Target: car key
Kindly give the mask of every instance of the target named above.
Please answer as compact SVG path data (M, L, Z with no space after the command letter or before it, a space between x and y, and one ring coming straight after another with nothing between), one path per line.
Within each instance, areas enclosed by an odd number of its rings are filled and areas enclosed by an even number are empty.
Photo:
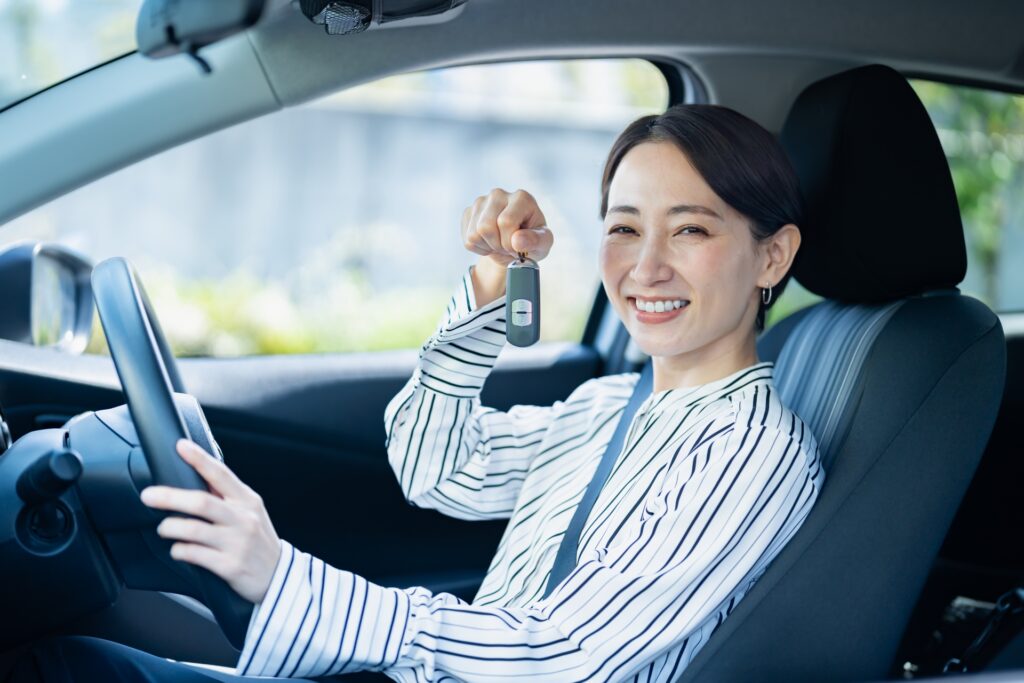
M507 268L506 297L506 314L507 318L506 337L510 344L521 347L530 346L538 341L540 334L540 293L539 268L537 262L527 257L526 253L520 252L518 260L511 262Z

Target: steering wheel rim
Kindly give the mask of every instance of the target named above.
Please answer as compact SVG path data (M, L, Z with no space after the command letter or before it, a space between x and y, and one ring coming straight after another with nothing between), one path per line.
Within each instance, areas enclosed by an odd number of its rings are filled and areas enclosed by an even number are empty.
M154 484L207 491L205 483L195 470L181 459L174 448L178 439L189 438L185 421L173 398L173 390L183 391L183 384L174 359L143 287L127 259L116 257L105 260L93 269L92 280L93 293L99 316L131 416ZM205 569L181 562L195 577L203 602L210 608L229 641L238 649L242 648L253 606L236 593L224 580Z

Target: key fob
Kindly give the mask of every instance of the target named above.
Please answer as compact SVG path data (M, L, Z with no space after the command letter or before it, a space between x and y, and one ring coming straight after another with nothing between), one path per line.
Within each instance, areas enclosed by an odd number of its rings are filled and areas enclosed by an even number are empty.
M530 346L538 341L540 334L540 284L538 264L530 258L522 257L507 266L506 298L506 338L511 345L522 347Z

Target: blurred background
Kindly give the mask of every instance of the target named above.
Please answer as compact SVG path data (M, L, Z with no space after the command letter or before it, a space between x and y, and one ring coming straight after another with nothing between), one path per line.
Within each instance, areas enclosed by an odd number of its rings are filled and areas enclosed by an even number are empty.
M543 339L579 340L596 292L600 175L610 143L629 121L667 107L668 87L659 69L640 59L529 62L445 69L388 78L236 126L150 158L49 203L3 226L2 244L26 238L63 243L96 261L115 255L127 256L141 273L174 350L181 355L233 355L367 351L418 347L433 330L454 287L474 257L462 249L458 229L463 208L493 187L528 190L536 196L557 238L553 252L542 264ZM1024 97L932 82L912 81L933 118L951 166L967 234L970 268L962 289L999 310L1024 309ZM90 67L133 51L137 0L0 0L0 109ZM794 282L771 312L769 323L816 299ZM865 226L864 237L884 247L884 238ZM97 333L89 351L105 352L101 333Z

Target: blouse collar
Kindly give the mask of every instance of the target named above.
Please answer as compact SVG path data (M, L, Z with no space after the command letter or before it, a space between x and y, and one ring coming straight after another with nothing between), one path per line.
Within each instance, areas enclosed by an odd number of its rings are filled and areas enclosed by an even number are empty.
M753 385L772 382L774 363L770 361L764 361L749 366L722 378L698 385L664 390L654 393L646 399L639 409L641 413L687 410L698 405L712 402L743 391Z

